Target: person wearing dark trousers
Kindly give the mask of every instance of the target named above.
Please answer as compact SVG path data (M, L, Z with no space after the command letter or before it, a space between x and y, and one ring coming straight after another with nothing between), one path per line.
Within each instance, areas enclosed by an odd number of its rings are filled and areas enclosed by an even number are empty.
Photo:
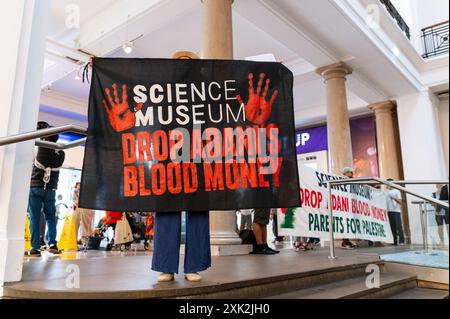
M435 218L438 228L438 232L441 243L442 244L446 243L445 242L444 235L444 228L446 228L447 232L447 236L449 233L449 210L445 208L440 207L436 207L436 211ZM439 196L438 198L439 200L448 202L448 185L443 185L439 190Z
M155 214L154 229L154 246L152 264L152 270L160 272L159 281L162 282L172 281L179 268L179 253L181 241L181 212L160 212ZM210 232L209 229L209 211L186 212L186 236L184 266L184 271L186 280L191 281L200 281L201 277L198 273L205 270L211 266Z
M401 194L399 190L393 188L388 186L386 195L388 215L394 241L394 245L404 245L405 241L404 236L401 217L401 202L402 204ZM389 181L393 181L393 179L386 179Z
M275 237L274 242L277 243L283 242L284 238L283 236L279 236L278 233L278 224L277 213L277 209L273 209L272 212L272 230Z
M60 252L57 246L56 235L56 200L55 196L59 178L59 169L62 165L66 156L63 151L59 151L47 148L39 147L34 162L32 173L29 196L28 209L30 220L31 243L32 249L24 253L28 256L40 257L41 239L41 227L40 222L42 209L44 214L46 222L47 233L46 237L48 241L48 251L55 254ZM56 142L60 136L55 135L43 138L45 141ZM37 129L42 129L50 127L47 122L39 122Z
M271 208L263 208L261 209L254 209L253 231L256 239L256 243L253 249L253 254L259 254L272 255L280 252L273 249L268 246L267 241L267 226L270 221Z

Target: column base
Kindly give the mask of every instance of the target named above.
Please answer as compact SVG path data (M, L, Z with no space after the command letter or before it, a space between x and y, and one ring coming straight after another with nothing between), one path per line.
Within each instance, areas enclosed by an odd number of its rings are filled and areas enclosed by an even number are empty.
M11 239L7 240L0 240L0 288L7 282L16 282L21 281L22 277L22 270L24 253L25 239Z
M247 255L253 250L253 246L251 245L235 245L231 244L233 245L211 245L211 255L214 256L230 256L243 255Z
M237 245L231 244L233 245L211 245L211 255L214 256L229 256L244 255L248 255L253 249L252 245ZM183 243L180 247L180 254L184 255L185 253L185 246Z

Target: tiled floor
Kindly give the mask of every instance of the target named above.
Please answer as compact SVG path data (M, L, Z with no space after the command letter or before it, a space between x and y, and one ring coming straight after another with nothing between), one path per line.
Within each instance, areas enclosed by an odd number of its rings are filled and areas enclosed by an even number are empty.
M430 267L436 268L449 269L449 251L428 250L430 251L418 250L416 251L410 251L397 253L385 254L381 255L380 258L385 261L401 263Z

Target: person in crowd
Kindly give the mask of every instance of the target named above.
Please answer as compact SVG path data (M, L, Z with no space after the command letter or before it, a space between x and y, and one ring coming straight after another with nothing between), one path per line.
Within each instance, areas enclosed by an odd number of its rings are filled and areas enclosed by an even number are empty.
M65 158L65 152L47 148L39 147L35 157L32 172L29 196L28 209L30 217L30 223L31 243L32 249L26 252L26 255L37 257L41 256L40 249L40 235L41 237L40 224L41 210L43 209L47 226L48 252L55 254L61 253L57 246L56 235L56 197L56 190L59 178L59 170L63 163ZM43 140L51 142L56 142L59 138L58 134L43 138ZM50 127L49 123L43 122L38 122L37 128L38 130Z
M260 254L271 255L279 253L279 251L273 249L268 246L267 241L267 226L270 221L271 208L260 208L258 209L254 209L253 229L256 240L256 245L254 245L253 254Z
M320 246L320 239L311 237L312 238L302 237L296 237L294 244L294 249L297 251L303 251L312 250L317 247Z
M278 235L278 226L277 213L277 209L273 209L272 212L271 216L272 218L272 230L275 237L274 242L275 243L281 243L284 241L284 237Z
M316 248L316 247L320 247L320 238L316 238L312 237L308 239L307 244L307 248L310 250L312 250Z
M307 237L302 237L296 236L295 239L293 246L294 246L295 251L305 251L309 250L307 246Z
M448 236L449 232L449 210L441 207L435 206L436 211L435 218L438 228L438 232L441 244L445 244L444 235L444 227L446 228L447 234ZM435 197L439 199L440 200L449 202L448 201L448 185L437 185L437 191L435 195Z
M158 281L165 282L174 280L174 274L178 273L179 265L179 253L181 241L181 212L155 212L152 269L153 271L161 272ZM202 279L199 273L205 270L211 266L210 232L209 229L209 211L190 211L186 213L186 236L184 266L185 279L189 281L196 282Z
M395 246L399 244L403 246L405 241L404 234L402 225L401 214L401 209L402 199L400 191L389 186L387 186L387 190L386 195L388 215L389 219L390 225L392 232ZM391 178L386 181L394 181Z
M239 231L248 230L252 230L252 222L253 224L252 218L252 214L253 210L251 209L243 209L236 211L241 214L240 226Z
M349 239L346 238L342 240L341 247L345 249L353 249L357 248L357 245L351 242ZM354 169L350 167L345 167L342 171L342 175L343 175L348 178L353 178L354 176Z
M93 235L93 212L91 209L87 209L79 207L79 202L80 182L77 182L75 185L73 194L74 202L75 221L77 236L78 237L80 225L81 223L81 239L80 243L84 245L88 242L86 242L86 238Z

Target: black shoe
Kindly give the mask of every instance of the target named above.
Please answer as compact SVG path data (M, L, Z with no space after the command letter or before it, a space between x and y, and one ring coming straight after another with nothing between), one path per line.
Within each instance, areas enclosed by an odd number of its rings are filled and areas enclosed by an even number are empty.
M276 254L280 253L280 251L276 250L275 250L271 248L270 248L266 243L265 248L275 253Z
M263 245L257 245L257 247L253 250L252 254L259 254L268 255L272 255L277 254L271 250L267 248Z
M54 254L61 254L61 252L58 248L56 244L52 245L50 245L48 249L48 252Z
M25 251L25 254L24 255L28 257L41 257L41 252L39 250L35 250L33 249L29 251Z

